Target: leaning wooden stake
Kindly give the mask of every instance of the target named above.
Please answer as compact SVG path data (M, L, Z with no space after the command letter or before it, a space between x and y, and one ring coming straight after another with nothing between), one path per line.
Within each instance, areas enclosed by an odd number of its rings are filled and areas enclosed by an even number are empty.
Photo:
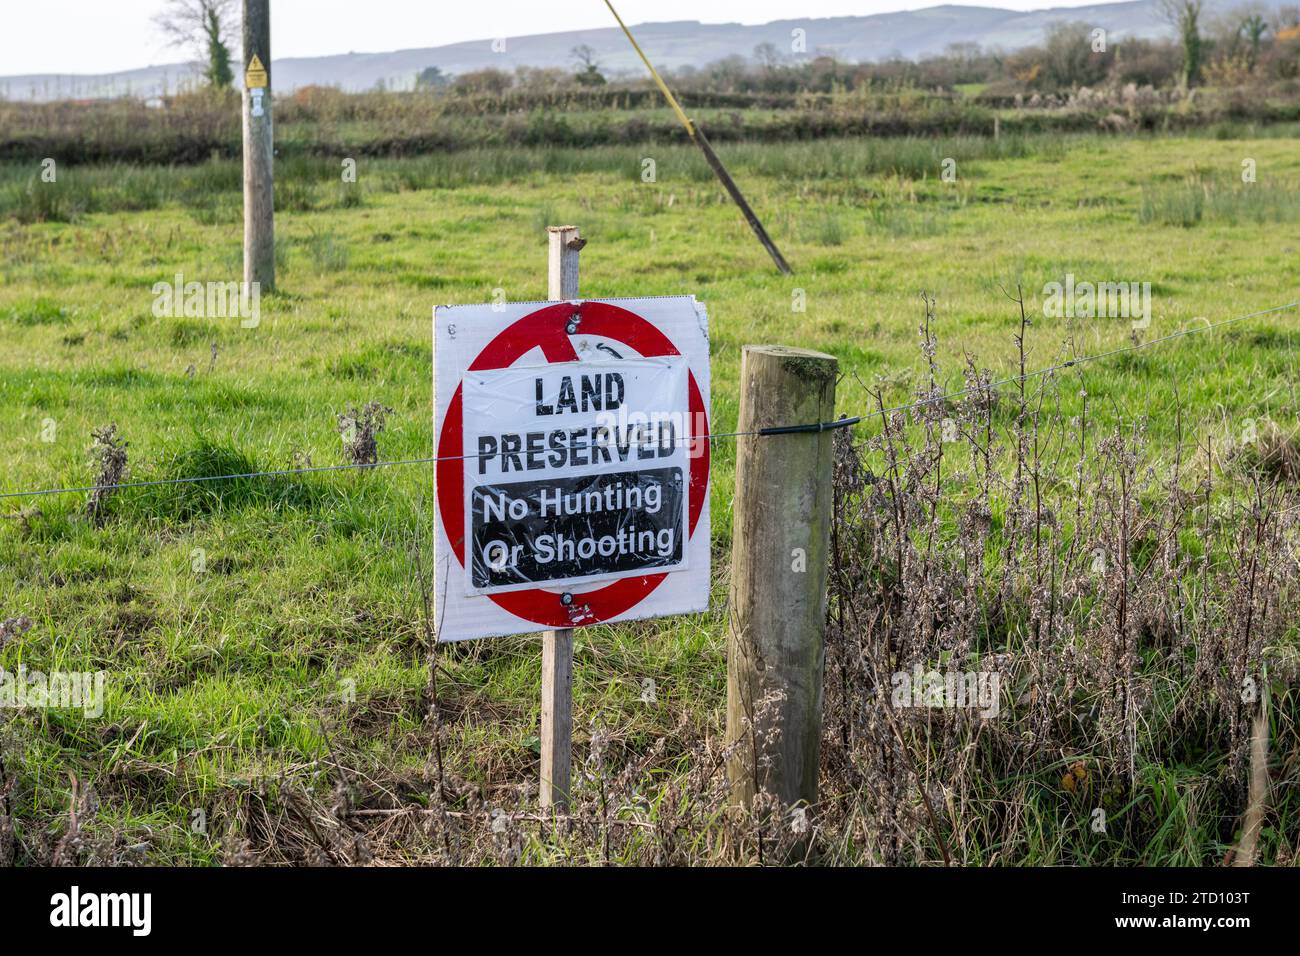
M559 629L545 632L543 636L540 796L541 807L567 808L571 787L573 629ZM562 226L548 228L549 244L548 295L549 300L576 299L579 293L579 253L584 244L576 227Z
M775 346L748 346L743 349L736 467L728 656L727 740L738 745L727 763L733 802L749 807L758 791L770 793L787 805L816 803L822 703L825 597L832 500L832 430L773 435L746 434L766 428L829 422L834 416L837 359L819 352Z
M274 155L270 74L271 66L269 0L243 0L243 120L244 214L244 281L250 285L257 281L262 292L273 291L275 284L273 180L273 159Z
M701 129L692 122L688 128L696 145L700 148L710 166L742 213L755 235L771 257L781 273L787 275L792 274L792 270L731 176L714 150Z
M744 216L747 222L782 274L793 274L790 267L703 133L686 114L673 94L641 48L612 4L611 0L605 0L606 4L635 51L649 71L654 81L692 140L701 150L706 160Z

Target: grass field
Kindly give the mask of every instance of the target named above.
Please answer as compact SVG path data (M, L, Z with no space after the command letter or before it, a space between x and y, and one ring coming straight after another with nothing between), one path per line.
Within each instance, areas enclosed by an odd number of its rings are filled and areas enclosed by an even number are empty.
M184 169L60 167L57 184L40 184L37 164L0 166L0 416L1 492L91 484L90 430L113 421L129 444L130 478L138 481L342 462L336 415L376 399L393 410L380 440L381 459L423 458L432 448L430 322L434 304L545 297L545 226L575 222L587 238L581 283L586 297L696 293L710 308L715 431L735 426L740 347L765 341L820 349L840 358L842 413L909 400L924 378L917 333L924 289L937 297L938 359L947 387L959 387L966 354L999 377L1013 373L1019 310L1002 290L1025 290L1031 368L1131 343L1128 319L1044 318L1043 287L1054 280L1151 282L1151 337L1300 300L1293 267L1300 250L1300 156L1295 139L1079 138L729 145L724 157L797 273L780 278L699 159L684 147L482 151L412 160L360 160L356 184L343 184L333 160L291 161L277 175L279 292L265 297L256 329L232 319L154 317L154 283L239 279L242 229L237 165L222 160ZM28 615L33 629L0 648L0 666L107 672L105 717L11 715L0 736L12 775L20 860L35 860L66 829L72 789L93 786L99 804L89 831L107 834L114 858L209 864L227 851L269 780L328 792L341 759L373 790L401 803L427 799L429 747L424 727L427 657L413 554L432 534L432 469L416 467L125 490L112 497L103 529L85 519L85 494L0 500L0 618ZM1154 468L1167 467L1177 435L1230 448L1250 422L1300 426L1295 352L1300 312L1289 310L1061 374L1063 415L1076 415L1081 388L1104 424L1146 420ZM716 609L707 615L580 630L574 654L578 760L597 726L629 755L663 734L720 732L725 694L724 609L735 448L716 443L712 490ZM516 806L537 771L539 643L522 637L458 647L440 655L447 767L500 805ZM1184 840L1086 850L1083 839L1052 834L993 858L1023 862L1212 863L1222 848L1204 821ZM1193 763L1142 785L1134 799L1158 801L1169 821L1182 820L1181 781L1207 772ZM641 181L643 157L655 158L657 182ZM956 158L957 182L941 181L944 158ZM1242 161L1254 160L1257 182L1242 184ZM641 700L644 678L654 678L656 703ZM1295 736L1284 768L1294 785ZM1060 768L1038 768L1049 791ZM687 772L667 754L664 774Z

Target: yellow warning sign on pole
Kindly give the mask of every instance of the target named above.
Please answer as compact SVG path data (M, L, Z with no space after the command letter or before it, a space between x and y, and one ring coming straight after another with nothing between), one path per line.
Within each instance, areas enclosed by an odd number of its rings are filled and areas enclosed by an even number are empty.
M266 88L268 84L268 75L264 66L259 57L255 53L248 65L245 76L245 82L246 88Z

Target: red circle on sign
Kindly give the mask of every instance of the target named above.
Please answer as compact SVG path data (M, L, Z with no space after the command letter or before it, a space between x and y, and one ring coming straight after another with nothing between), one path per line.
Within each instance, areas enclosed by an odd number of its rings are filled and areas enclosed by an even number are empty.
M540 347L549 363L578 361L566 328L578 310L582 332L626 343L644 357L681 355L666 336L645 319L625 309L607 303L584 302L576 306L568 302L548 306L522 317L495 337L469 366L470 371L507 368L532 349ZM560 628L606 621L628 611L655 590L667 576L667 572L620 579L580 596L584 613L579 622L555 593L539 588L485 595L500 607L513 615L545 627ZM464 500L463 385L458 385L446 413L437 451L438 500L444 531L459 562L464 566ZM707 439L695 438L687 444L696 455L692 458L688 501L689 539L693 537L705 500L709 471L710 452ZM690 422L703 424L703 435L709 434L703 399L693 374L689 372Z

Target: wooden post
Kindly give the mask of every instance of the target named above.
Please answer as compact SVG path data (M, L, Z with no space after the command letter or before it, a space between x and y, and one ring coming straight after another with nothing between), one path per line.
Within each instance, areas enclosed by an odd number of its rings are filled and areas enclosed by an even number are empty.
M568 226L548 227L549 251L548 274L548 299L555 301L578 298L579 293L579 254L585 243L576 227Z
M250 285L257 281L262 292L273 291L275 286L273 171L274 154L270 73L271 63L269 0L243 0L243 119L244 221L244 282Z
M787 275L792 274L792 270L732 178L713 149L702 129L692 123L693 138L705 156L706 160L741 211L747 222L782 274Z
M541 733L540 806L563 810L568 808L571 782L573 629L560 629L543 632ZM576 299L579 294L579 253L585 243L575 226L549 227L548 300Z
M832 502L833 431L816 431L764 436L745 433L773 427L829 422L834 418L837 360L819 352L776 346L745 346L742 355L734 516L728 652L727 741L740 743L727 763L733 802L748 808L759 790L773 794L787 805L816 802L822 702L825 596Z

